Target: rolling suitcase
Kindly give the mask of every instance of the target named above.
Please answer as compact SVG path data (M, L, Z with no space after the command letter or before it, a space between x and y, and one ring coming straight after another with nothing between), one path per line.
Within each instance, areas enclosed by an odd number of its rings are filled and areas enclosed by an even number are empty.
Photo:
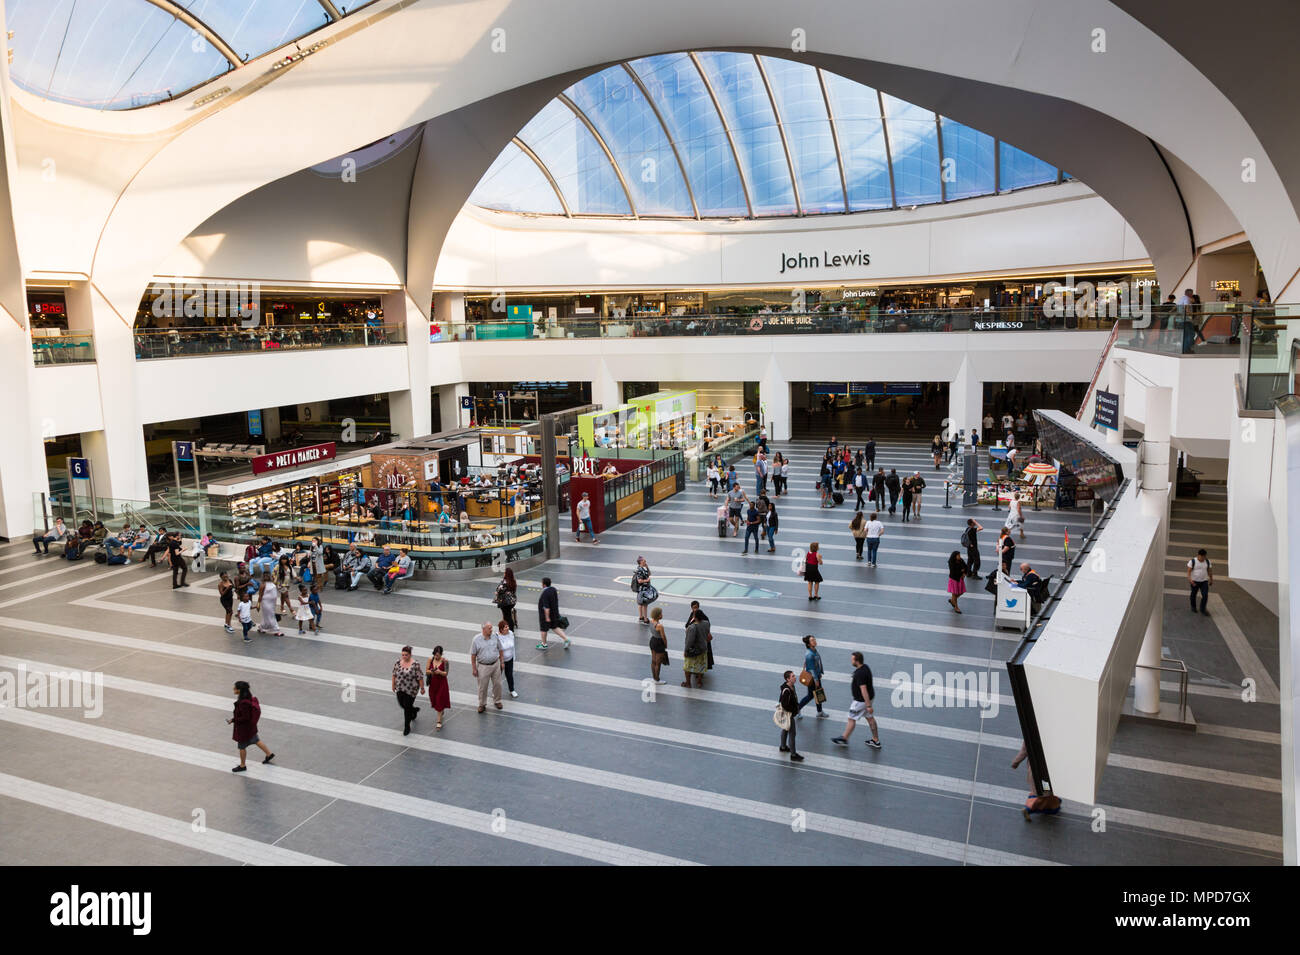
M727 520L720 520L717 522L718 536L720 538L725 538L726 536Z
M335 574L335 587L339 590L347 590L350 584L350 574L345 570L338 570Z
M833 492L832 498L835 505L842 505L844 502L844 494L838 490Z

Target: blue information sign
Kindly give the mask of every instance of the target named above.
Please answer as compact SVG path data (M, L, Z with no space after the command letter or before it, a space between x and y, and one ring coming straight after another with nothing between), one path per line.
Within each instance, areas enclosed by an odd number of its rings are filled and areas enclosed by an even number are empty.
M473 410L473 400L471 396L465 395L460 397L460 406L462 410Z
M88 458L68 458L69 473L69 477L76 479L89 479L90 475L90 467Z
M181 462L189 462L193 460L193 442L187 441L177 441L176 446L177 460Z
M263 436L262 410L258 409L247 412L248 420L248 431L251 436Z
M1103 390L1097 390L1095 398L1095 424L1099 427L1113 431L1119 428L1119 399L1116 394Z

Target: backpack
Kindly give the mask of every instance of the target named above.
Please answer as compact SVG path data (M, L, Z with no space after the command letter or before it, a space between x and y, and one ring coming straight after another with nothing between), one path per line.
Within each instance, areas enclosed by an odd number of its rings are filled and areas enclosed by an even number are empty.
M693 622L687 629L685 649L686 656L697 656L706 652L707 644L703 629L699 622Z
M504 582L500 582L496 589L496 598L495 602L501 609L506 610L515 606L517 600L516 595L509 590Z
M967 527L963 533L960 540L961 546L969 548L975 545L972 537L972 528Z
M245 563L252 561L257 555L257 551L254 545L250 543L246 547L244 553L244 559Z

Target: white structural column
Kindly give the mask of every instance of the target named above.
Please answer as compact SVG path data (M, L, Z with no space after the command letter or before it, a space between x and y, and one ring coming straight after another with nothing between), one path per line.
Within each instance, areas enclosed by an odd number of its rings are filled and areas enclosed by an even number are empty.
M1127 363L1125 359L1119 358L1112 358L1110 365L1108 390L1117 396L1117 418L1118 426L1115 430L1106 432L1107 445L1122 445L1124 432L1125 393L1127 370Z
M759 401L762 420L767 429L768 437L773 441L785 441L791 438L792 420L791 385L784 377L778 365L776 357L772 355L769 359L759 383Z
M440 406L441 429L445 431L468 425L469 417L460 407L461 398L469 395L469 386L465 381L452 384L444 385L437 389Z
M973 370L969 353L962 358L961 364L955 377L950 384L948 420L948 436L960 431L980 431L983 407L983 382ZM981 439L988 443L989 437L981 434Z
M610 371L608 365L603 359L598 359L592 371L591 394L591 402L605 408L613 407L623 402L622 382L618 381Z
M103 430L82 433L82 453L89 458L97 497L122 501L147 502L150 498L146 456L140 410L140 401L154 402L166 406L168 394L138 395L134 333L134 312L124 317L117 312L92 282L74 282L65 294L71 326L93 330L100 394L84 396L84 401L98 400L102 409ZM191 381L177 380L172 384L177 391L194 385Z
M1169 522L1169 472L1172 402L1172 389L1167 387L1147 387L1146 392L1146 420L1142 446L1139 499L1143 514L1157 518L1160 523L1156 544L1156 554L1161 557L1166 553ZM1148 621L1146 634L1138 658L1139 667L1136 671L1134 705L1137 712L1157 715L1160 711L1160 671L1154 668L1159 667L1162 659L1163 615L1164 603L1162 594L1158 590Z
M33 494L47 487L38 404L30 386L32 372L32 350L25 322L25 312L15 315L4 305L0 305L0 379L5 382L6 425L0 428L0 537L15 539L30 533L37 524Z
M394 435L406 439L429 434L431 430L431 393L429 369L429 320L426 310L420 308L409 292L403 290L384 294L381 299L385 325L405 325L408 362L408 390L389 393L390 423Z

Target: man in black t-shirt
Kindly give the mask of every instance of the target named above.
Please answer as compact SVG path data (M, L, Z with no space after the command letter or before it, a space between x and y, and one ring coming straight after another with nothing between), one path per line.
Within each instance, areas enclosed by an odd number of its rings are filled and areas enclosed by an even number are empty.
M183 544L180 532L175 532L166 539L166 546L172 570L172 589L191 586L186 582L188 571L188 562L182 554L182 548ZM179 584L177 579L179 573Z
M873 707L874 695L874 688L871 670L865 663L863 653L855 651L850 655L854 669L851 685L852 702L849 708L846 726L841 736L833 738L832 742L838 745L847 745L858 720L865 718L872 732L872 739L866 742L867 746L877 750L881 749Z

